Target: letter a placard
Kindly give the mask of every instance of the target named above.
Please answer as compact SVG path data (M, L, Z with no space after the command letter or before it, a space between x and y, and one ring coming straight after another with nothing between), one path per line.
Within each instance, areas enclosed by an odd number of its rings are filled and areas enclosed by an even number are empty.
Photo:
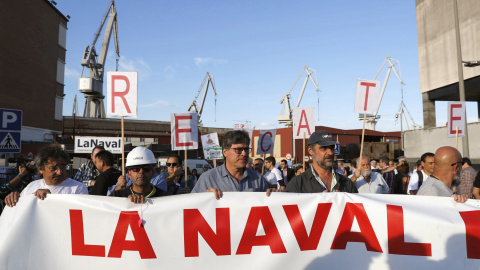
M183 150L198 149L198 117L197 113L171 113L171 136L172 150Z
M276 129L273 129L269 130L260 130L257 149L257 155L266 154L273 154L274 152L274 148L276 133Z
M137 117L137 99L138 94L137 79L137 72L107 72L107 116L118 116Z
M377 112L379 95L380 83L379 81L359 79L358 78L357 83L355 102L354 112L361 114L370 114L375 115Z
M465 137L465 132L466 106L465 102L448 102L448 108L447 113L448 115L447 134L449 138L456 138L456 130L458 126L458 137Z
M315 107L309 107L305 108L294 108L292 113L293 125L293 139L300 139L304 138L302 133L305 133L305 138L308 139L313 132L315 132Z

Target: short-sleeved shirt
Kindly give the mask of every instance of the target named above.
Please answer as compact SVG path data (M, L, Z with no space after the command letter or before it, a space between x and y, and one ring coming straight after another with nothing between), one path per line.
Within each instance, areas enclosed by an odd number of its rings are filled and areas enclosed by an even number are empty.
M109 168L96 177L95 183L90 193L92 195L99 195L106 196L108 191L108 188L113 185L117 184L117 181L119 177L120 177L122 173L118 170L114 168Z
M413 173L410 178L410 181L408 187L407 193L408 193L412 190L418 190L418 184L419 180L418 175L417 173ZM423 179L422 186L423 184L423 183L429 176L425 174L425 173L422 169L421 173L423 174Z
M21 197L22 196L35 193L39 189L49 189L52 194L88 194L88 189L84 184L69 178L57 185L47 185L44 179L40 179L32 182L28 185L25 188L21 193Z
M390 190L388 185L385 181L380 173L377 173L372 171L371 173L371 177L370 182L366 181L363 176L361 176L355 181L355 185L358 189L358 193L367 193L386 194L390 193Z
M208 188L217 188L223 191L231 191L254 192L262 192L268 190L268 185L261 174L254 170L247 168L244 169L243 175L240 181L239 181L230 174L226 168L225 163L224 165L217 167L206 172L202 173L195 186L192 192L195 193L205 192Z
M432 177L428 177L423 183L419 190L418 189L417 195L431 196L435 196L450 197L453 195L453 191L442 181Z
M88 160L88 161L82 164L73 178L74 180L82 182L90 180L94 180L100 173L96 168L96 167L92 160Z
M279 169L275 168L271 169L273 170L268 171L265 175L265 177L267 180L271 185L277 185L277 182L283 180L283 177Z

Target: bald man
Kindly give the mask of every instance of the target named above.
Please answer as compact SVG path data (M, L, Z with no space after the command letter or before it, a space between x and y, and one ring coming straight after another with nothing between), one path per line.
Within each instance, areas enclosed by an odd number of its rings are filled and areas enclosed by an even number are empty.
M458 186L461 180L462 164L462 157L459 151L452 147L446 146L440 148L435 152L433 172L425 181L418 191L417 195L434 196L453 197L456 202L460 202L462 203L466 201L468 197L467 195L454 195L451 189L452 186Z

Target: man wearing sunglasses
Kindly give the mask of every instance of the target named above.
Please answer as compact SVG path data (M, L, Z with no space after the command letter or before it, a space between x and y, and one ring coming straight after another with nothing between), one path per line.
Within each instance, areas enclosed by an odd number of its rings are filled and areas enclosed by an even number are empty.
M463 203L468 199L468 195L460 195L454 194L450 187L459 185L461 181L462 165L462 157L459 151L452 147L447 146L439 148L436 152L435 151L433 173L427 178L419 189L417 195L433 196L452 197L457 202Z
M271 191L276 191L276 189L269 189L267 183L259 172L246 167L251 149L249 148L250 140L248 133L242 130L228 131L223 137L222 142L222 150L225 160L223 165L210 170L202 174L199 179L192 192L194 193L205 192L213 192L216 199L222 198L222 192L263 192L267 191L267 197Z
M185 178L184 171L182 168L182 158L175 154L171 154L167 159L166 165L167 167L167 172L164 176L166 180L169 192L174 195L179 194L190 193L193 182L193 177L188 175L187 187L185 187Z
M144 203L145 199L149 198L169 195L169 193L156 187L150 182L154 174L154 165L157 163L152 151L144 147L140 146L133 149L127 156L126 166L127 172L133 184L122 189L114 191L110 196L119 197L128 197L132 203Z
M24 188L21 193L14 191L5 198L5 202L7 206L11 207L15 206L19 199L21 197L33 194L40 199L44 200L48 194L89 194L86 186L82 183L66 177L66 167L70 159L68 155L60 146L52 145L44 148L37 154L36 161L38 171L42 174L44 178L32 182Z

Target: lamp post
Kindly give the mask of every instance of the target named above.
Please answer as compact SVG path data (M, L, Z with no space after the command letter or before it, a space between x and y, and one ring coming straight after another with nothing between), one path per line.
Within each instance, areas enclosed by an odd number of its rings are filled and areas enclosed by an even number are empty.
M455 31L456 37L457 59L458 68L459 84L459 98L461 102L465 102L465 90L464 85L463 70L461 50L460 33L459 26L458 13L457 0L453 0L454 8ZM466 114L465 115L465 127L464 136L462 139L463 157L469 157L468 133Z

